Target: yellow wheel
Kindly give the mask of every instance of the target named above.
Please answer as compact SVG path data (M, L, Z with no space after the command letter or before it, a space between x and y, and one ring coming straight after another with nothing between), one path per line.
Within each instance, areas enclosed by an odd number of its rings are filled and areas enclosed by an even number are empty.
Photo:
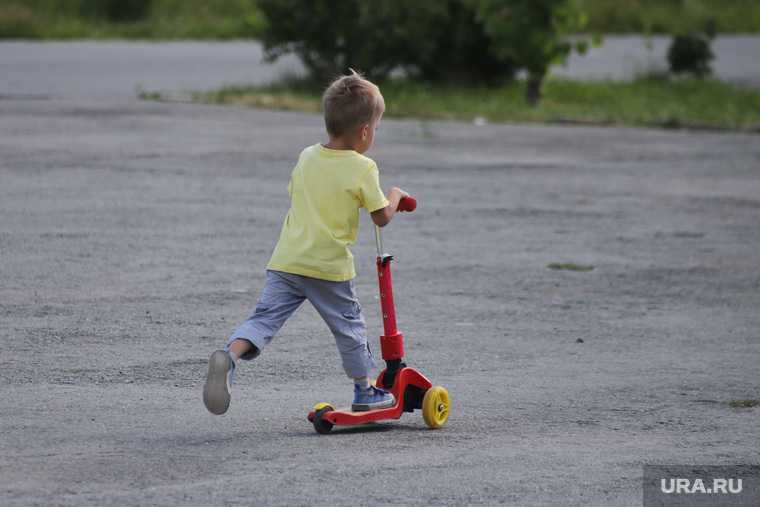
M434 429L442 427L448 421L450 406L450 398L447 390L440 386L434 386L426 391L423 400L422 407L423 417L425 422L429 428Z
M336 409L329 403L325 402L321 402L319 403L318 403L314 406L313 411L316 412L324 408L330 407L333 411L334 410Z

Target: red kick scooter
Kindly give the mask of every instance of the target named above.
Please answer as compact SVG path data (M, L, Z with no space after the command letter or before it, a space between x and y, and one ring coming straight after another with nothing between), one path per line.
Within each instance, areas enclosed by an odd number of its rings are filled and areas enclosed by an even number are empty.
M403 336L397 329L392 287L391 268L392 255L383 252L380 227L375 226L375 237L377 249L377 266L384 331L384 335L380 337L382 356L386 363L386 367L379 375L375 384L389 391L394 395L396 402L394 406L370 411L354 412L349 409L336 409L329 403L318 403L308 415L308 420L313 423L315 430L321 434L329 433L335 425L356 425L390 419L399 419L403 412L412 412L416 409L421 409L424 421L431 428L439 428L445 424L449 415L450 400L447 390L440 386L433 386L429 380L415 369L406 366L402 361L404 355ZM404 197L399 204L398 211L415 211L417 203L413 197Z

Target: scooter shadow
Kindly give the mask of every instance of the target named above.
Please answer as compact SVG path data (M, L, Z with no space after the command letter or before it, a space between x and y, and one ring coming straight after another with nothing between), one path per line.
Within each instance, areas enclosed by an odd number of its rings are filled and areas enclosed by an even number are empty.
M336 426L326 435L320 435L313 430L309 431L292 432L290 436L305 436L313 438L318 437L325 438L350 435L372 433L381 433L391 431L412 431L416 432L421 431L421 428L407 425L392 423L368 423L354 426Z

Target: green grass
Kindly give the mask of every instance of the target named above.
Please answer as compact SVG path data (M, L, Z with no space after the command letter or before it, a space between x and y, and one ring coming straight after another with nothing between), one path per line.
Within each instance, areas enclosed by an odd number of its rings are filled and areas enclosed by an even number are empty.
M760 405L760 400L750 399L742 399L740 400L733 400L729 401L729 406L736 408L751 408Z
M683 33L691 30L703 28L708 20L713 20L718 33L755 33L760 31L760 3L755 0L573 0L588 16L588 30L601 33Z
M551 263L546 266L550 269L557 270L564 270L584 272L592 271L595 267L591 265L581 265L573 263Z
M256 6L256 0L149 0L150 5L145 18L136 21L120 22L108 21L104 15L105 0L0 0L0 38L62 39L79 38L133 38L166 39L201 38L205 39L256 38L261 32L264 21ZM760 2L753 0L572 0L588 14L588 31L596 33L668 33L683 32L703 27L708 19L713 19L719 33L760 33Z
M681 128L730 129L760 131L760 90L741 88L715 80L648 78L632 82L549 80L546 84L542 101L537 107L531 107L524 101L524 84L520 82L497 88L430 85L415 82L395 81L381 84L389 117L498 122L525 122L611 124ZM195 99L200 102L236 104L259 107L319 112L321 86L292 81L261 87L232 87L209 93L196 94Z
M254 38L261 33L263 18L257 9L255 0L152 0L145 16L137 20L118 21L110 20L106 14L97 12L98 0L0 0L0 38L45 39L79 39L83 38L104 39L207 39Z

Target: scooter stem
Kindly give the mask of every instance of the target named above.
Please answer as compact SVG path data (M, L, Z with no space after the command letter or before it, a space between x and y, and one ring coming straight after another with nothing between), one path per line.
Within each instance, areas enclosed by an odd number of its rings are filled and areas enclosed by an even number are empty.
M381 309L383 321L384 334L380 337L382 356L385 361L403 358L404 353L403 348L403 335L398 332L395 311L395 306L393 296L391 268L392 255L387 254L382 252L382 244L380 228L376 226L376 239L378 251L378 255L376 260L378 276Z
M404 357L403 336L398 330L397 326L393 294L391 268L392 255L383 252L381 229L375 225L375 236L377 252L377 266L382 316L383 317L384 335L380 337L382 356L385 361L399 361ZM413 211L416 207L416 200L410 196L400 200L398 211Z
M383 249L381 233L381 229L379 226L375 225L375 240L376 244L377 256L379 258L383 256Z

